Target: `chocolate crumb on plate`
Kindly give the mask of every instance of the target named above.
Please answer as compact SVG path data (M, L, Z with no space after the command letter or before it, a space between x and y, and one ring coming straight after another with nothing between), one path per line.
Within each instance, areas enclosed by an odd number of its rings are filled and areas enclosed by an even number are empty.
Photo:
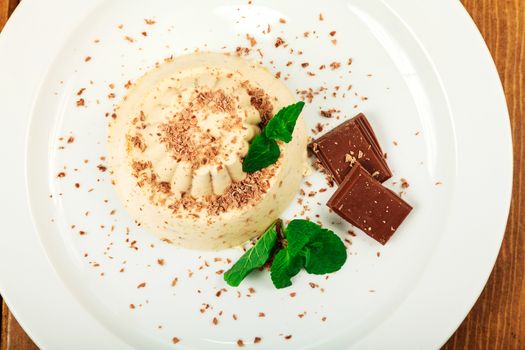
M275 42L274 46L277 48L284 44L285 42L281 37L277 37Z
M330 66L332 70L336 70L336 69L340 68L341 64L342 63L337 62L333 61L335 62L330 63Z
M252 36L250 34L246 33L246 40L248 40L250 44L251 47L254 47L257 43L256 39Z
M97 165L98 170L102 172L105 172L107 169L107 167L101 164Z
M336 109L332 108L327 110L322 110L320 111L320 115L326 118L332 118L334 113L338 112L337 111Z

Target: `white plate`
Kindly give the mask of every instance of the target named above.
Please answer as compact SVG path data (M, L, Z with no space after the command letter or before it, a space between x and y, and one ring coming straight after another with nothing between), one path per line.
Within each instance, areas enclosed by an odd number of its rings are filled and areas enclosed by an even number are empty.
M440 347L459 325L479 295L489 275L501 244L510 202L512 165L510 129L503 92L490 56L476 28L457 0L317 1L210 1L108 1L24 0L0 36L0 90L3 124L0 139L3 159L1 208L3 227L0 237L0 291L18 320L39 346L48 349L112 349L145 348L217 349L236 348L240 338L248 348L267 349L428 349ZM404 197L416 208L385 248L358 231L356 238L344 233L349 228L323 206L333 189L310 199L312 210L302 216L320 215L324 223L352 241L346 266L328 279L300 273L290 289L275 291L266 272L248 278L237 291L225 285L216 271L229 266L213 259L240 256L238 249L214 253L187 251L162 243L133 225L117 199L105 173L96 168L105 152L106 117L129 79L133 80L158 60L194 50L230 51L247 44L246 33L253 35L264 53L263 64L281 75L292 89L328 87L327 99L317 95L304 113L310 127L326 122L325 130L341 121L319 117L318 109L337 108L344 119L362 111L371 119L395 176L387 185L398 191L401 176L411 183ZM87 107L78 109L76 92L83 87ZM341 61L340 69L318 71L318 65ZM326 187L322 176L314 173L312 190ZM275 37L281 37L291 46L274 48ZM284 216L290 217L301 209L293 204ZM341 86L336 97L330 96L337 84ZM219 298L215 295L222 287L227 289ZM203 302L212 307L200 313ZM174 336L182 340L175 346L171 343ZM305 74L308 70L318 73L314 78ZM254 336L263 340L253 346ZM151 26L144 18L157 21ZM106 97L114 91L116 99ZM350 83L353 89L343 94Z

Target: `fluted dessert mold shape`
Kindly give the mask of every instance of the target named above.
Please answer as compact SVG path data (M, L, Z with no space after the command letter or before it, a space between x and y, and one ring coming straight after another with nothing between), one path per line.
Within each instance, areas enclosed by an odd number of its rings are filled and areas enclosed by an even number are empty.
M303 119L299 117L291 143L280 143L281 156L275 164L255 173L247 174L242 171L242 162L254 137L261 132L261 128L279 109L296 102L289 89L270 72L256 63L233 55L200 52L179 57L173 57L157 64L130 86L126 95L119 104L111 118L108 131L108 161L113 183L126 208L131 214L136 224L146 228L166 242L190 248L207 249L218 249L237 245L259 234L277 218L293 199L298 190L306 165L306 126Z

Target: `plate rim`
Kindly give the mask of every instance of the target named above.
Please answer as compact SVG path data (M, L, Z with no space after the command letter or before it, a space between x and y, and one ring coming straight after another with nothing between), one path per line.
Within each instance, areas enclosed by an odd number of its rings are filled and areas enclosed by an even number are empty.
M3 101L8 115L20 115L8 133L2 129L2 146L16 150L7 154L6 161L13 161L15 171L3 172L0 177L14 186L6 190L6 197L14 201L0 200L0 208L9 213L16 209L18 214L6 219L6 232L17 230L20 237L0 233L0 293L23 328L41 348L51 347L59 339L72 346L80 344L89 348L96 344L111 348L131 348L106 329L83 308L58 277L44 251L32 222L27 198L26 173L25 164L27 127L40 81L34 77L43 78L48 70L46 64L55 60L50 44L58 49L61 45L59 37L49 41L49 35L70 29L84 17L81 13L87 13L105 0L98 0L90 2L58 0L43 1L27 0L20 4L0 35L0 75L9 77L0 83L0 96L13 96ZM421 345L418 340L425 340L423 344L437 348L443 345L459 326L480 295L489 277L500 249L508 217L512 190L513 158L509 115L500 79L489 51L478 29L459 1L430 0L425 2L423 11L417 11L422 5L416 1L382 0L405 24L430 56L437 72L457 72L460 65L450 67L450 57L443 53L453 47L460 47L465 57L455 58L463 64L460 73L468 73L485 79L490 98L481 99L473 108L495 110L503 116L497 118L498 130L502 136L497 148L504 151L496 161L500 168L500 191L505 202L497 206L499 213L492 224L494 232L486 237L492 241L474 281L457 306L443 295L454 296L458 289L450 288L442 291L440 303L415 308L409 305L426 299L412 292L395 312L356 344L355 348L378 348L377 339L410 348ZM403 327L405 331L392 333L391 323L407 322L407 316L416 324L422 324L422 318L434 309L454 307L451 313L439 322L443 328L432 332L424 331L414 337L411 327ZM26 89L14 89L9 83L15 74L7 68L21 62L31 64L21 76L27 84ZM440 75L442 84L448 84L447 94L452 107L456 108L456 96L449 93L461 88L466 82L454 77ZM432 27L433 21L424 15L431 13L435 15L446 14L448 24L437 33ZM40 321L39 314L57 312L52 303L61 304L61 320ZM49 50L39 62L19 59L37 48ZM31 280L44 282L44 293L39 297L25 291L31 286ZM32 259L13 266L9 265L16 254L33 254ZM25 101L32 101L22 108L16 101L20 102L21 96L14 97L16 91L25 93ZM423 277L418 288L422 290L433 282ZM440 244L457 243L458 238L446 237ZM82 324L83 332L71 331L71 324ZM482 90L482 86L472 86L468 92ZM445 44L439 40L444 35L451 40ZM464 267L453 271L458 274L469 268ZM65 336L61 327L67 327L69 334ZM459 85L455 89L450 88L451 81ZM479 64L463 65L470 60ZM47 15L34 17L34 12ZM36 269L30 261L39 263ZM23 224L17 221L26 216ZM15 43L24 41L24 47ZM474 257L476 252L466 252ZM62 11L50 11L59 7ZM72 15L62 17L65 12ZM16 276L26 276L23 280ZM39 28L30 31L26 28Z

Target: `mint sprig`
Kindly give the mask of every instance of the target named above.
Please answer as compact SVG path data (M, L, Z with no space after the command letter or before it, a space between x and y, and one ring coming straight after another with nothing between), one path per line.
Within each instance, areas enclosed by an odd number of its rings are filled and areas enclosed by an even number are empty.
M304 257L300 255L294 255L290 254L290 251L286 249L281 249L276 255L272 264L271 269L271 278L274 285L277 289L285 288L292 285L291 278L298 274L304 265Z
M270 120L262 132L254 138L250 146L248 153L243 162L243 172L251 173L265 168L277 162L280 155L280 150L276 141L279 140L287 143L291 141L296 122L303 108L305 103L301 101L283 108Z
M264 130L266 137L273 140L280 140L286 143L290 142L292 139L292 135L298 118L304 107L305 103L301 101L283 108L271 119L269 121Z
M276 288L284 288L292 285L292 279L303 267L308 273L321 275L337 271L345 264L347 257L346 249L340 238L333 232L307 220L297 219L290 222L284 231L284 241L281 248L273 249L277 242L277 233L275 224L260 238L256 245L249 250L225 273L224 278L229 285L236 286L253 270L264 265L270 259L272 251L275 255L271 267L271 279ZM279 220L278 225L282 225Z
M271 278L276 288L285 288L292 284L291 279L304 267L308 273L321 275L337 271L343 266L346 261L347 256L346 249L342 241L333 231L326 229L310 221L298 219L290 222L285 231L285 236L288 244L275 258L271 268Z
M305 258L305 269L308 273L320 275L338 271L344 264L347 258L346 249L340 238L331 231L326 229L320 229L316 234L311 237L310 241L306 244L301 253Z
M260 237L256 244L245 253L224 275L224 280L231 286L238 286L247 275L255 269L262 267L266 263L270 256L270 254L277 241L277 230L281 223L279 219Z
M254 138L251 144L246 157L243 163L243 172L252 173L276 163L280 155L280 150L278 144L273 140L267 138L263 132Z

